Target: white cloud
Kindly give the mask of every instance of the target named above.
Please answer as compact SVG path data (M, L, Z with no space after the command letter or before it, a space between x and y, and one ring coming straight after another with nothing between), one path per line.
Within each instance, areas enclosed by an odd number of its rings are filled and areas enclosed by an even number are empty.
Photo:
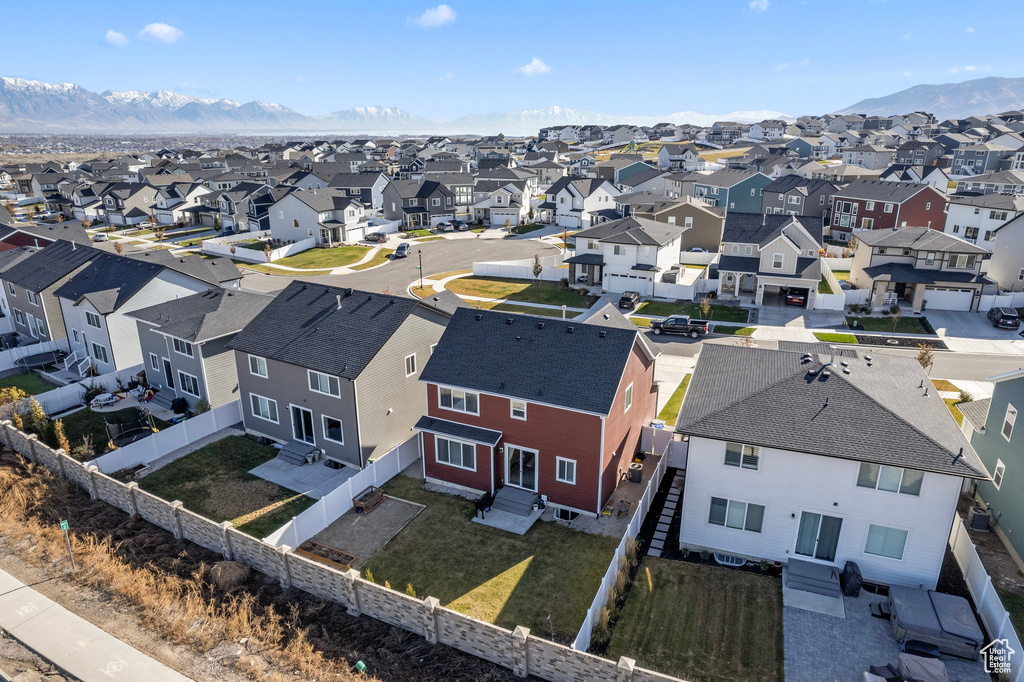
M903 75L906 76L911 76L911 72L907 71L908 72L903 72Z
M950 73L956 74L962 71L967 72L973 72L985 70L988 70L992 67L988 66L967 65L962 67L954 67L949 69Z
M417 17L409 17L408 22L415 23L424 28L435 28L455 21L457 17L456 11L446 4L441 4L436 7L428 9Z
M748 5L750 9L756 13L762 13L768 10L770 4L770 0L752 0Z
M122 33L112 30L108 30L103 39L106 44L115 47L123 47L128 43L128 39Z
M976 31L971 27L967 27L966 30L967 33L972 33L972 34Z
M179 29L164 23L151 23L143 28L138 37L152 42L173 43L185 36L184 33Z
M534 57L531 62L516 69L516 72L524 76L530 77L550 72L551 68L544 62L541 59Z

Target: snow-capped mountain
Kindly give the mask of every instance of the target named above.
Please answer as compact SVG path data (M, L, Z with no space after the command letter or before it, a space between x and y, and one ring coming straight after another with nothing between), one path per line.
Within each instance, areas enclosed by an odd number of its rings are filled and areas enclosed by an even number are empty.
M868 115L881 115L902 114L914 111L928 111L941 120L945 118L963 118L974 115L991 114L1024 108L1024 78L987 77L956 83L918 85L883 97L866 99L843 109L836 113L860 113Z
M17 133L49 132L56 133L168 133L213 132L251 133L278 132L351 134L356 133L396 134L406 133L534 135L540 127L559 125L610 124L652 125L662 122L708 125L717 119L747 122L784 116L775 111L750 111L711 115L688 111L662 116L618 116L590 110L553 106L545 108L469 115L454 119L430 119L393 107L358 107L315 116L307 116L282 105L257 101L242 104L231 100L204 98L165 91L109 91L95 93L70 83L53 84L7 77L0 79L0 132Z

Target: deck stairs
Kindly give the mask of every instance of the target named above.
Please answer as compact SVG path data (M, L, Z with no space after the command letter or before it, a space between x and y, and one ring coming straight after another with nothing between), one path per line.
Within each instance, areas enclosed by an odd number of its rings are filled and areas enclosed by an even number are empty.
M538 496L535 493L510 486L504 486L496 492L492 505L492 509L497 509L521 516L529 516L533 510L533 505Z
M304 442L293 440L288 443L278 451L277 459L296 465L303 465L307 463L307 456L318 449Z
M786 587L831 597L840 597L840 569L836 567L797 559L789 559L787 567Z

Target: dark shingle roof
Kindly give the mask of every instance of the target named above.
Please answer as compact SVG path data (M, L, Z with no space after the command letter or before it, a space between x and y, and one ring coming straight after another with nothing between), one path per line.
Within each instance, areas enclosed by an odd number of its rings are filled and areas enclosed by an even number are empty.
M419 419L414 428L418 430L459 439L463 439L492 446L496 445L501 440L502 432L472 426L428 416L424 416Z
M823 234L823 218L818 216L794 216L779 214L742 213L729 211L725 218L722 241L731 243L750 244L763 244L770 236L775 234L792 219L796 221L821 245Z
M938 282L957 282L961 283L990 282L987 277L968 271L962 271L916 268L912 265L907 263L888 263L864 268L865 274L873 280L912 283L919 283L930 284Z
M991 406L991 398L985 398L979 400L959 403L955 405L977 431L985 427L990 406Z
M166 334L192 342L199 343L239 331L273 300L272 296L264 293L238 290L210 289L210 290L130 312L128 316L153 324Z
M858 240L867 246L895 248L907 248L916 250L961 253L988 254L988 250L966 241L960 238L936 229L910 226L876 230L865 230L857 233Z
M828 378L817 372L831 359L827 355L812 355L806 362L799 353L713 344L704 344L675 427L678 433L780 449L977 478L987 478L986 470L952 418L937 391L917 388L929 379L914 358L880 354L846 359L851 374L845 374L837 358Z
M186 255L174 254L169 250L164 249L132 254L129 258L158 264L180 273L214 285L219 285L242 278L241 273L235 264L228 258L216 258L206 259L197 254Z
M421 302L413 299L297 281L293 281L240 332L228 343L231 348L349 379L355 379L398 328ZM341 309L337 306L338 296L341 301Z
M64 240L59 240L12 266L3 275L4 280L34 292L39 292L101 254L99 250L90 247L80 246Z
M637 329L625 329L579 322L464 308L456 312L421 375L421 381L454 386L604 415L609 413L626 363L637 339ZM585 364L553 362L554 358L587 357Z
M671 225L667 223L643 218L628 217L602 223L577 233L573 237L587 239L595 239L603 242L619 244L654 246L664 246L680 235L684 230L683 226Z
M105 253L95 257L88 266L55 291L55 296L76 302L85 297L102 315L117 310L148 283L165 269L163 265L143 262L135 259Z
M861 180L853 180L844 188L837 192L836 197L846 197L864 200L898 203L904 202L930 186L917 183L874 180Z

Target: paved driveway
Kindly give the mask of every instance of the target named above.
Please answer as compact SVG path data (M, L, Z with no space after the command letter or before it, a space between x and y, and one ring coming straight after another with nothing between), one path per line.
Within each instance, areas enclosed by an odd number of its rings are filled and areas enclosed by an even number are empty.
M937 334L942 337L996 340L1006 340L1011 341L1019 338L1017 331L994 328L988 320L986 313L979 313L931 310L925 310L924 315L935 329Z
M756 325L797 328L827 328L841 326L844 318L842 311L814 310L798 306L778 305L767 304L757 308L758 313Z

